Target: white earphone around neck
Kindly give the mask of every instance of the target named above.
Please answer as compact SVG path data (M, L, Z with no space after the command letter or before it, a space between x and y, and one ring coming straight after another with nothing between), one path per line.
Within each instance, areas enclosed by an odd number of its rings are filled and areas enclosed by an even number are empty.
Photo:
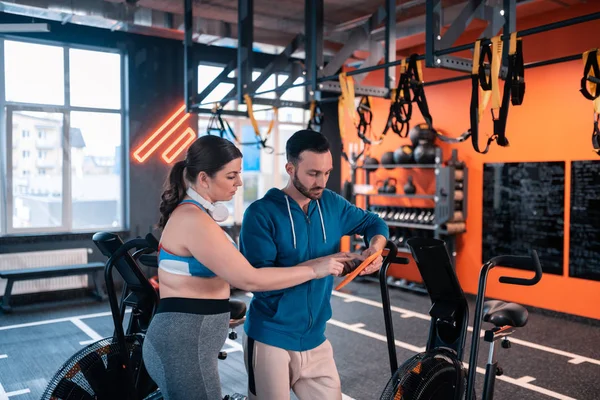
M190 186L189 186L187 190L187 195L207 209L208 212L215 221L220 222L226 221L229 215L229 211L227 207L223 204L217 203L216 205L211 203L200 195Z

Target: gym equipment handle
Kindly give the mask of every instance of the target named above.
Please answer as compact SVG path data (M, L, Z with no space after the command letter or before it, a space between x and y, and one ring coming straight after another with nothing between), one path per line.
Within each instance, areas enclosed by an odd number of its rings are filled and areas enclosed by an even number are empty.
M532 286L538 283L542 277L542 270L540 261L536 251L532 250L531 257L521 256L501 256L493 258L490 262L494 265L527 269L531 266L532 262L535 269L535 277L528 279L503 276L499 278L499 282L502 283L528 286Z

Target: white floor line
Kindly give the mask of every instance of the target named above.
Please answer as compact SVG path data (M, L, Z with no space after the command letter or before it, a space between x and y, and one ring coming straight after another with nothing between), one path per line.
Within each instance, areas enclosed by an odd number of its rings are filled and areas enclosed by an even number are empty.
M519 378L520 379L511 378L505 375L495 377L497 380L501 380L526 389L547 395L553 398L561 400L575 400L575 399L550 390L545 388L530 384L531 380L535 378L527 377ZM386 336L360 328L355 328L351 325L332 319L327 322L333 325L362 335L376 339L387 343ZM416 353L424 351L425 348L412 345L396 340L395 341L396 346L412 351ZM476 371L485 376L485 369L477 366ZM468 363L464 363L466 368L468 368ZM528 378L528 380L523 379Z
M90 327L81 320L82 319L76 318L71 318L71 322L79 328L90 337L90 340L82 341L81 340L80 345L86 345L97 341L103 338L103 337Z
M0 359L4 359L8 358L8 355L4 354L2 355L0 355Z
M15 396L22 395L22 394L26 394L30 393L30 389L21 389L23 390L19 390L10 392L7 393L8 398Z
M355 400L355 399L347 395L342 393L342 400Z
M44 320L27 323L21 324L12 325L4 326L0 326L0 331L21 328L36 326L44 325L48 324L64 322L70 322L72 318L80 319L95 318L99 317L112 316L111 312L103 312L101 313L87 314L83 315L66 317L62 318L48 320ZM131 313L131 309L127 309L125 314Z
M574 364L579 364L586 362L600 366L600 360L580 355L546 346L512 337L510 338L511 343L518 344L527 347L570 358L569 363ZM335 291L334 290L333 295L344 299L344 302L357 302L375 307L382 308L382 303L352 295ZM400 314L401 318L409 318L413 317L429 321L431 316L394 306L390 308L395 312ZM471 333L473 328L469 325L468 329ZM480 336L483 336L483 329L482 332Z
M327 322L330 324L365 336L367 336L387 343L386 336L364 329L361 327L357 327L354 325L347 324L333 319L331 319ZM398 340L394 340L397 347L403 348L417 353L425 351L425 347L421 347L413 345Z
M1 383L0 386L0 400L6 400L10 398L11 397L20 395L30 393L30 389L24 389L16 391L8 392L7 393Z
M243 346L239 343L227 338L226 340L226 344L230 346L229 348L223 348L223 351L225 351L228 353L239 352L243 352Z

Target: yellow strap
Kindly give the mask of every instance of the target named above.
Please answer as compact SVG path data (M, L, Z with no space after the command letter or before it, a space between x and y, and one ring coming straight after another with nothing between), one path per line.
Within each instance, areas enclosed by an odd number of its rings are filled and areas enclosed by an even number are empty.
M244 94L244 99L247 106L248 114L256 136L262 141L262 139L258 125L258 124L254 115L251 97L247 94ZM272 120L270 121L266 135L267 138L271 133L274 127L274 123L278 118L278 109L274 106L273 111L274 115Z
M342 97L340 97L338 103L338 122L339 126L340 136L342 139L342 143L345 136L345 116L344 111L345 109Z
M405 73L406 71L406 59L402 59L401 61L400 68L400 73Z
M517 49L517 40L521 40L522 39L517 39L517 32L512 32L514 33L511 33L509 44L509 55L513 55L516 53Z
M273 110L273 117L269 124L268 129L266 135L267 138L271 133L274 127L274 123L278 120L278 108L274 107Z
M503 43L500 36L496 36L491 39L492 43L492 63L490 72L491 76L492 88L492 109L499 109L501 106L501 98L499 82L499 76L502 58L502 53Z
M417 69L419 77L419 81L417 82L422 83L423 81L422 63L422 61L421 60L417 60L416 65L417 65Z
M253 110L251 97L247 94L244 94L245 103L247 104L247 111L256 136L260 137L260 132L258 126L258 124L255 118Z
M310 119L311 121L314 120L316 107L316 101L312 100L310 106Z
M342 98L346 108L346 111L351 118L355 117L354 116L354 107L355 97L354 82L352 77L348 77L346 73L342 72L339 76L340 86L341 86Z
M481 49L480 40L477 40L475 43L473 55L472 68L472 74L476 76L479 72L479 62Z

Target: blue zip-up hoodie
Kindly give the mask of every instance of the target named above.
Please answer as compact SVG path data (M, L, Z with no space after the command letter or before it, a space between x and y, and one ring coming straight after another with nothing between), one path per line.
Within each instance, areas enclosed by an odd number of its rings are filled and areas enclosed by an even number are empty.
M379 234L389 238L389 229L386 223L376 215L355 206L333 191L325 189L320 200L311 200L306 214L297 202L278 189L270 189L264 197L251 204L245 212L240 235L240 251L254 267L286 267L295 266L306 261L339 252L341 238L346 235L362 234L367 241ZM324 342L326 323L332 316L330 301L333 285L333 277L329 276L286 289L266 292L255 292L249 306L245 326L245 333L253 339L266 344L292 351L305 351L315 348Z

